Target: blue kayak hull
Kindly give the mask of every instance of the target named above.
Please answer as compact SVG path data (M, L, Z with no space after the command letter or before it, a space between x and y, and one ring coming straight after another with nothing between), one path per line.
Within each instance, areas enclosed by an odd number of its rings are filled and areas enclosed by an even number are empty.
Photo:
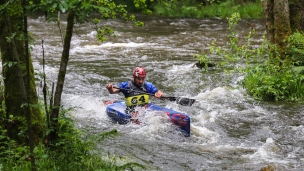
M161 111L167 115L170 119L173 124L179 127L182 133L186 136L190 136L190 118L187 114L179 112L166 108L149 103L143 107L148 110ZM125 124L129 123L131 119L131 115L126 113L125 114L126 105L124 101L114 101L113 103L109 104L107 104L106 112L109 117L114 121L119 123L120 124Z

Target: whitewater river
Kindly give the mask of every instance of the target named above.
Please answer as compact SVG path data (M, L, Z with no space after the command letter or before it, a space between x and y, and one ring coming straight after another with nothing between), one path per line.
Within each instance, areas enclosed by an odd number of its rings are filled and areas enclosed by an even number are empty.
M304 120L302 116L304 109L301 105L286 103L276 103L258 102L249 97L243 89L238 86L238 81L242 80L242 75L230 76L220 69L212 69L206 72L194 66L196 59L192 56L203 51L207 52L212 39L223 45L227 43L228 28L226 20L194 19L147 18L141 18L145 23L145 27L134 27L132 23L122 22L118 20L109 20L102 23L113 28L118 37L110 37L104 42L98 42L95 37L97 32L88 24L76 25L71 45L70 57L62 101L64 107L71 107L75 109L69 112L76 120L79 127L89 129L92 133L108 131L116 128L122 135L109 138L100 143L100 147L106 152L118 156L118 162L135 162L148 166L147 170L185 171L222 170L252 170L256 171L268 165L282 171L290 170L299 171L304 168ZM139 125L133 124L121 125L113 123L106 114L103 101L114 99L124 99L121 94L110 95L105 88L107 83L117 83L131 79L132 70L136 66L142 66L146 68L148 75L146 80L152 82L168 96L182 96L197 99L192 107L178 105L172 102L152 99L153 103L186 113L191 117L191 137L184 137L162 114L146 113L143 119L144 124ZM32 17L29 21L29 28L35 39L32 55L37 73L42 71L42 39L45 53L48 86L57 79L57 75L62 48L60 33L56 23L46 23L42 17ZM253 40L257 44L261 41L264 30L263 21L255 20L241 22L237 27L239 35L247 36L251 24L258 31ZM61 23L63 31L66 24L64 19ZM42 95L41 86L38 93Z

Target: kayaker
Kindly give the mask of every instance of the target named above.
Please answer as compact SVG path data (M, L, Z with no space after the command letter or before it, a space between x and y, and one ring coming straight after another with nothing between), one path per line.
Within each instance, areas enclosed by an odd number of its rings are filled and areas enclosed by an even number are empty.
M146 72L144 68L140 67L136 67L134 70L132 75L134 79L132 80L119 83L116 87L111 83L107 84L106 88L107 88L110 94L118 93L121 92L124 94L127 107L126 112L130 114L134 112L134 108L137 106L143 106L149 102L149 95L145 93L154 94L154 97L159 98L164 95L164 93L160 91L150 82L148 82L144 81L144 80L146 76Z

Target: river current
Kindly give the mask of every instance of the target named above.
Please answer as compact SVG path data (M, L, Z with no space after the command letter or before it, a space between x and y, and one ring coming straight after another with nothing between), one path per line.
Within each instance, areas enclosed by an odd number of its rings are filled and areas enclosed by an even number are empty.
M100 143L100 148L118 157L118 163L129 162L135 162L148 166L148 170L184 171L223 170L259 170L269 164L279 170L287 170L300 171L304 166L304 120L302 116L304 109L302 105L287 103L275 103L254 101L237 83L242 79L242 75L232 76L219 69L211 69L207 72L195 66L197 59L192 56L203 51L208 52L210 41L215 40L221 45L227 45L228 24L226 20L218 19L191 19L148 17L140 17L145 23L145 27L136 27L131 23L118 20L104 20L103 25L111 26L115 31L117 37L111 36L104 42L98 42L96 38L96 31L88 24L76 25L71 45L70 57L62 101L64 107L73 107L69 114L75 118L77 125L81 128L91 129L91 133L109 131L116 128L121 135L108 138ZM144 124L139 125L133 124L121 125L111 122L106 113L103 101L108 100L123 99L122 94L109 94L105 87L107 83L117 83L131 79L132 72L135 66L143 66L147 71L148 76L145 80L153 83L168 96L180 96L197 99L192 107L178 105L174 102L152 99L152 103L186 113L191 117L191 137L185 137L172 125L165 116L153 112L147 113L143 119ZM62 41L57 23L51 23L45 22L43 17L30 17L29 22L29 29L32 33L35 40L33 47L32 56L36 72L42 72L42 39L45 53L46 65L46 71L49 86L56 81L62 49ZM252 38L257 45L261 42L264 31L264 22L260 20L244 20L239 23L237 29L240 36L246 36L253 25L258 33ZM63 32L66 24L64 19L60 22ZM38 87L38 93L42 96L42 88Z

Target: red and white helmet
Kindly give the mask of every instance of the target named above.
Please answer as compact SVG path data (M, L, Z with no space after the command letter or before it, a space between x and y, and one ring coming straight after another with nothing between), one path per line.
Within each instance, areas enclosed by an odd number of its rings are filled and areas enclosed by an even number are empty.
M133 78L139 78L137 77L141 78L145 78L146 77L146 73L145 69L140 67L136 67L134 70L132 76L133 74Z

